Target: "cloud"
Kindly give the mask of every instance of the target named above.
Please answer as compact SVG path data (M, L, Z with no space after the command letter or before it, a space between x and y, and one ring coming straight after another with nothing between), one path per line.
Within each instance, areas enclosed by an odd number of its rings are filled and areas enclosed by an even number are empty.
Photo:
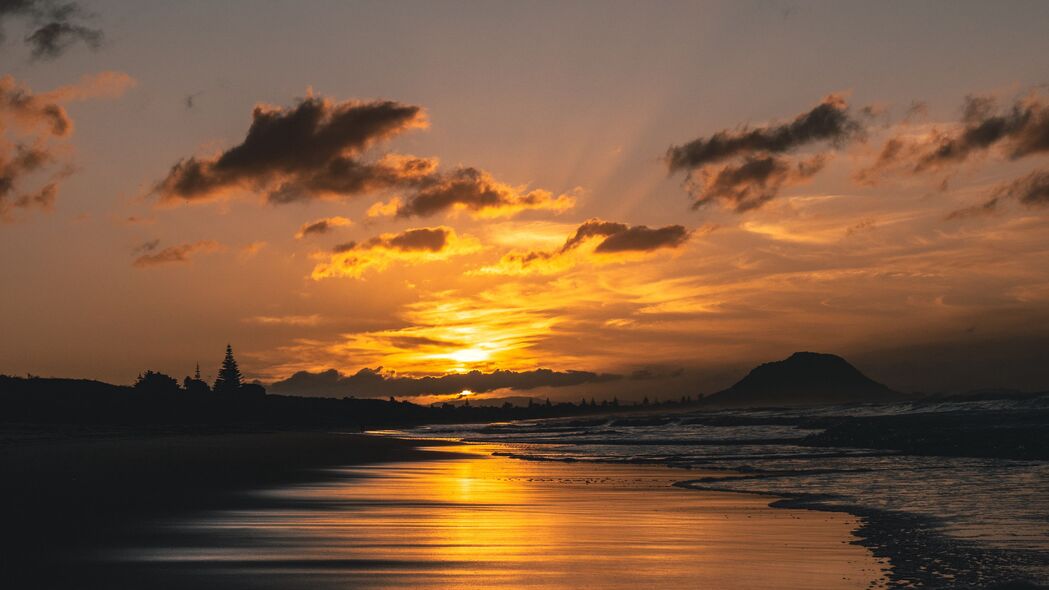
M254 241L242 246L239 250L238 255L238 259L244 261L252 258L259 254L268 244L266 241Z
M842 96L833 94L823 99L820 104L809 111L799 115L790 123L760 127L755 129L745 127L736 131L722 130L707 138L700 138L686 144L669 148L666 157L670 171L691 170L737 157L760 153L787 153L807 144L823 141L844 142L860 131L860 126L848 113L848 104Z
M382 367L362 369L351 375L344 375L335 369L314 373L306 371L298 371L290 377L272 384L269 388L275 393L336 397L349 396L363 397L412 396L453 394L468 390L478 394L503 389L523 391L544 387L565 387L591 383L604 383L621 379L620 375L596 373L585 371L555 371L548 369L539 369L528 371L497 370L490 373L475 371L438 376L415 377L401 376L391 372L383 372Z
M976 205L956 210L947 215L946 220L955 220L966 219L976 217L980 217L994 214L997 210L999 202L999 198L995 197L988 200L981 204Z
M137 85L137 80L124 72L114 71L103 71L93 74L87 74L81 77L77 83L60 87L40 95L46 100L57 102L69 102L82 101L102 98L109 99L117 99L130 89Z
M119 72L104 72L84 77L76 84L61 87L46 93L36 94L9 75L0 77L0 220L11 221L11 210L33 208L51 210L57 197L60 181L72 173L73 168L68 158L61 157L61 150L54 142L68 139L73 131L73 123L62 104L66 102L118 96L135 83L131 77ZM20 187L29 177L43 181L38 188L25 190Z
M365 160L364 152L378 142L411 129L427 126L422 108L390 101L336 103L322 98L310 97L289 108L261 106L255 108L252 125L242 143L212 157L191 157L178 161L153 189L163 203L210 200L238 190L264 194L271 205L352 196L393 189L407 191L405 198L393 197L388 204L374 204L367 215L411 217L464 210L476 217L510 216L527 209L562 211L574 206L574 196L535 189L530 191L497 181L486 171L464 166L447 172L438 170L439 159L391 153Z
M346 226L352 224L351 220L340 216L325 218L304 224L295 235L296 239L302 239L309 236L326 234L338 227Z
M386 233L361 243L349 242L336 246L325 261L315 267L311 276L315 279L342 277L361 278L366 271L382 271L392 263L416 264L423 262L439 261L476 252L481 249L480 241L471 236L458 236L453 228L443 226L438 227L410 229L400 233Z
M0 24L12 17L18 17L30 21L31 31L25 36L24 41L29 48L34 59L52 59L58 57L77 42L82 42L90 48L95 49L101 46L104 36L102 31L82 24L90 15L75 2L58 2L54 0L2 0L0 4Z
M914 164L914 171L920 172L950 164L963 162L973 154L984 151L999 143L1004 143L1007 158L1016 159L1035 153L1049 151L1049 106L1038 97L1032 96L1018 100L1006 110L1000 112L993 97L966 97L963 113L961 129L953 133L945 133L934 138Z
M421 188L397 209L397 217L428 216L441 212L466 210L476 217L488 218L510 216L526 209L546 210L561 212L574 206L575 200L572 195L565 194L554 196L551 192L539 189L527 191L496 181L487 172L470 167L463 167L444 175L431 175L419 182Z
M65 110L57 101L44 95L34 95L31 90L20 84L10 75L0 76L0 114L19 124L26 130L43 129L44 133L60 137L70 134L72 130L72 122Z
M50 180L36 190L22 191L19 188L24 178L41 172L55 160L54 155L39 143L32 146L20 143L14 144L0 141L0 221L8 222L13 220L12 209L30 209L34 208L49 211L53 208L58 192L58 181L68 174L68 170L61 170L51 175Z
M315 326L321 324L324 320L320 314L312 314L310 315L293 315L271 316L254 316L241 319L246 323L269 326Z
M1015 181L999 190L1001 196L1016 199L1024 205L1031 207L1049 205L1049 170L1041 170L1033 172L1022 178Z
M693 233L678 224L657 228L650 228L643 225L631 226L621 223L592 219L580 225L572 235L568 237L560 248L555 250L512 251L503 256L497 264L480 269L477 274L552 274L573 268L577 260L571 254L588 243L594 246L586 251L586 255L615 261L623 259L624 254L644 254L666 248L672 249L682 246Z
M260 105L254 109L251 125L243 142L213 157L190 157L175 164L155 189L163 201L211 199L230 189L264 190L270 193L271 201L284 202L327 189L340 188L347 192L360 192L370 183L381 183L383 174L392 173L385 164L364 164L353 158L370 145L409 129L426 126L426 119L420 107L389 101L358 102L348 101L337 103L321 98L309 97L289 109Z
M901 170L914 174L939 171L945 168L958 165L994 149L1007 160L1017 160L1031 155L1049 152L1049 106L1043 96L1032 94L1016 100L1003 110L993 97L969 96L965 98L960 120L954 127L946 131L934 128L924 133L900 132L887 140L874 164L858 173L855 178L862 183L873 184L878 176L892 170Z
M140 268L145 268L174 263L185 263L190 261L195 254L214 252L222 249L222 244L212 240L203 240L195 242L177 245L165 248L154 254L147 253L140 256L134 260L133 266Z
M402 205L400 197L393 197L387 202L380 201L373 204L367 209L366 214L368 218L387 217L392 217L396 215L398 210Z
M160 243L160 239L154 239L145 242L141 244L133 249L133 253L137 254L140 253L146 253L154 251L159 247Z
M998 187L992 192L992 197L980 204L953 211L947 216L947 220L955 220L986 216L997 212L999 205L1006 200L1014 200L1029 208L1049 206L1049 170L1036 170L1021 178Z
M705 168L693 176L693 182L698 186L697 197L692 206L694 210L717 201L732 206L735 212L740 213L760 207L777 195L783 187L797 185L812 177L825 166L826 156L818 155L811 158L795 162L771 156L748 156L738 165L726 165L714 171Z
M708 137L699 138L683 145L669 147L665 159L670 172L687 171L690 190L696 197L695 208L713 202L720 202L740 212L758 208L778 194L781 189L809 179L824 166L826 156L820 155L795 162L784 155L813 144L827 143L836 148L863 134L863 127L850 113L846 100L840 95L833 94L824 98L818 105L787 123L720 131Z

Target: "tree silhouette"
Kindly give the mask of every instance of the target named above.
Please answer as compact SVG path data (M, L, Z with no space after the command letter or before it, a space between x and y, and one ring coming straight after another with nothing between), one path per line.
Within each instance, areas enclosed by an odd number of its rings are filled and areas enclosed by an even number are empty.
M135 390L156 394L167 394L176 393L180 390L177 380L163 373L148 370L139 375L134 385Z
M211 393L211 388L201 379L199 363L197 363L195 372L193 377L186 377L183 382L183 388L188 394L201 395Z
M241 374L234 358L231 346L228 343L225 357L215 382L213 390L217 393L237 393L241 387Z

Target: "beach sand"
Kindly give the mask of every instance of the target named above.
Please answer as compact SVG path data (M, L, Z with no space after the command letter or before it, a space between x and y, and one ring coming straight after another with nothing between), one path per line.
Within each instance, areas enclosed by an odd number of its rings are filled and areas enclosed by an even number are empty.
M769 508L769 497L689 490L671 486L673 482L694 477L696 473L659 467L578 463L532 462L492 456L493 446L472 445L443 449L437 460L402 460L331 470L325 478L257 489L226 508L164 518L151 527L152 535L93 556L130 581L148 580L152 588L745 588L884 588L886 564L852 542L857 519L846 514Z
M153 584L152 573L141 579L96 559L99 550L131 540L146 547L165 540L163 532L155 526L159 518L246 504L244 490L325 478L317 469L336 466L440 458L441 452L419 450L413 441L357 434L301 433L149 434L87 429L61 430L4 428L0 448L0 576L2 588L122 588Z

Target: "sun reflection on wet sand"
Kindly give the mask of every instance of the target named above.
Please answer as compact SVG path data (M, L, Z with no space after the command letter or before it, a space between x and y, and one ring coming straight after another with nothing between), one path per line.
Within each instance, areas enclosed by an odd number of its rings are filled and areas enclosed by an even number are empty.
M883 586L882 564L861 547L847 543L856 520L845 515L767 508L768 498L686 490L669 486L686 473L657 467L529 462L489 456L491 448L466 446L463 459L391 464L341 470L335 480L262 492L263 508L215 513L175 527L188 541L167 548L127 553L125 558L160 565L206 581L208 576L239 580L245 587L460 588L855 588Z

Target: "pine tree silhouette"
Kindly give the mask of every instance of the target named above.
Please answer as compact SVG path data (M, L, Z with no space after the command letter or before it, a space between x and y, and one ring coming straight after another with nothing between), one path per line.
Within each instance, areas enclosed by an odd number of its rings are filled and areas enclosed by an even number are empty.
M215 393L236 393L241 388L241 374L234 358L231 346L228 343L225 357L215 382L214 389Z

